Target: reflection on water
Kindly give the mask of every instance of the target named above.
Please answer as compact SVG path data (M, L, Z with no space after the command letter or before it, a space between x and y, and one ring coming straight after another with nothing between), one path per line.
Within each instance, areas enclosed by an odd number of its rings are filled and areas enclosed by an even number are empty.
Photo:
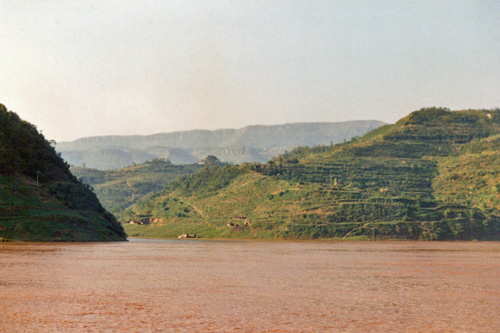
M126 243L72 244L48 243L0 243L0 331L93 331L118 330L141 331L273 331L498 331L500 324L500 242L289 242L219 241L184 240L132 240Z

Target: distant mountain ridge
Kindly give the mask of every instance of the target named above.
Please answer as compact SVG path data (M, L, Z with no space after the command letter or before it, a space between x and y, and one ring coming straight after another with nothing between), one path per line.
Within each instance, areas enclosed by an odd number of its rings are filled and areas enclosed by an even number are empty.
M298 146L305 146L326 145L338 143L366 133L385 124L380 121L370 120L365 121L298 123L279 125L258 125L248 126L240 129L196 130L162 133L150 135L100 136L82 138L73 141L57 143L56 148L70 164L80 166L84 164L88 167L100 169L117 169L136 163L141 163L154 158L168 158L173 164L187 164L196 162L211 154L217 157L222 161L235 163L252 162L266 162L275 155Z

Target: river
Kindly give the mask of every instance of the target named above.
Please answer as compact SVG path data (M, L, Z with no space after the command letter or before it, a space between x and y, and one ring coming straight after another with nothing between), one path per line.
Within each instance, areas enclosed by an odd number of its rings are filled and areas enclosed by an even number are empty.
M500 242L420 242L232 241L188 240L133 240L123 243L0 243L0 331L73 332L129 331L134 332L179 331L237 332L274 331L278 332L365 331L437 331L498 332L500 328Z

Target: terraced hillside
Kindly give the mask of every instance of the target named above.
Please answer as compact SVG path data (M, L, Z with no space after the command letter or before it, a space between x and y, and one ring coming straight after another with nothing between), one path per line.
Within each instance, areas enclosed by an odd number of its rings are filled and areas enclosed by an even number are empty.
M442 159L438 166L439 175L434 179L433 183L434 193L437 198L451 204L456 204L476 207L482 210L500 216L500 135L495 135L479 140L474 140L464 148L462 153L457 156L451 156L445 159Z
M500 186L498 136L500 132L500 110L474 110L454 112L439 107L418 110L394 124L381 127L363 137L344 144L330 146L298 147L291 152L277 157L268 164L249 164L232 167L205 169L193 175L182 177L149 199L141 201L120 216L121 221L145 224L125 224L126 230L133 236L173 237L181 233L195 233L203 237L284 238L349 238L354 237L375 238L434 239L498 239L500 235L499 198L498 190Z
M114 216L103 208L89 186L78 181L71 173L68 166L55 151L51 143L45 140L32 124L22 120L14 113L9 111L0 103L0 240L56 241L100 241L125 240L126 236L123 229Z

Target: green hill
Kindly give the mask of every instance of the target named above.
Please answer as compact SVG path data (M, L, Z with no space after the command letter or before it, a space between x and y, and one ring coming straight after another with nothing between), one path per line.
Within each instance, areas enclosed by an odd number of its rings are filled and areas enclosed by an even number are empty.
M92 186L99 200L105 208L114 214L118 214L124 209L130 206L143 197L155 191L159 191L176 178L183 175L196 172L204 166L198 164L182 165L174 165L170 161L163 159L154 159L144 163L131 166L116 170L101 170L79 167L71 167L71 172L85 183Z
M120 215L121 222L134 222L124 225L131 236L173 237L183 233L194 233L202 237L260 238L338 238L463 239L500 239L499 152L500 110L474 110L454 112L441 108L429 108L416 111L394 124L381 127L356 140L338 145L295 148L292 152L278 156L268 164L250 164L203 169L195 174L182 177L151 197L140 201Z
M9 111L0 103L0 238L6 240L47 241L99 241L126 240L126 235L121 226L112 215L103 208L89 186L78 181L71 173L68 166L55 151L51 143L45 140L34 125L20 119L17 114Z

